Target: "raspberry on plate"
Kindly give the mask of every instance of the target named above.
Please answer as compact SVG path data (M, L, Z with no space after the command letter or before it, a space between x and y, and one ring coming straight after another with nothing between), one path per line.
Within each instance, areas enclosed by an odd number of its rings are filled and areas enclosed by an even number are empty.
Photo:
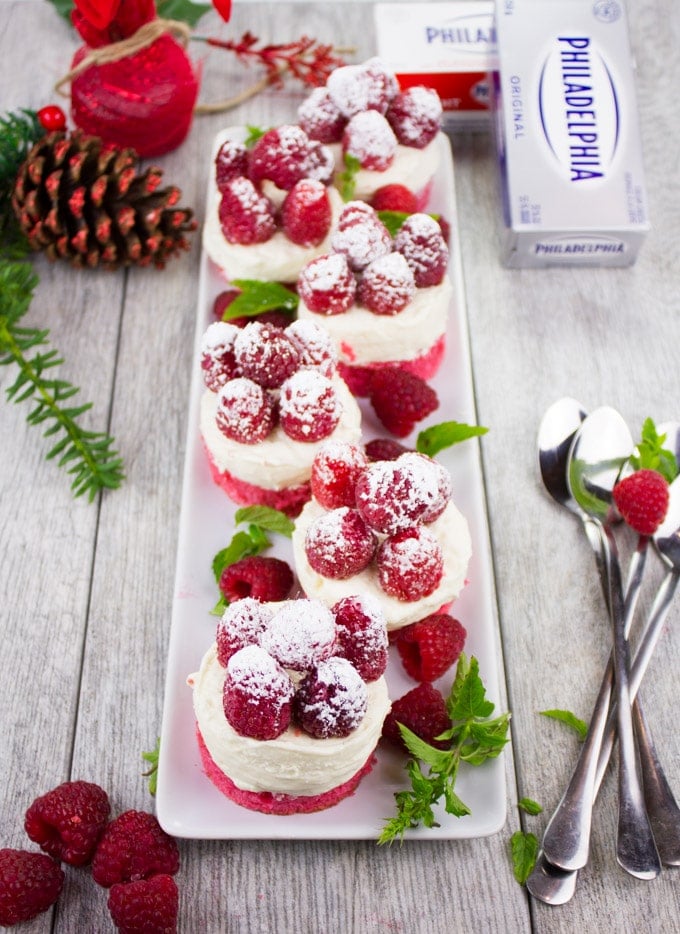
M294 440L313 442L329 436L338 424L342 413L342 408L331 380L315 369L300 369L282 384L279 402L279 417L281 427L286 434Z
M108 898L108 906L110 914L119 934L176 934L179 903L178 887L171 875L159 874L147 879L143 879L126 883L117 883L112 886Z
M338 641L337 655L344 657L353 665L365 681L370 682L378 679L386 670L388 658L388 643L385 617L379 601L369 595L345 597L332 607L332 611L335 617Z
M401 723L430 745L443 749L447 748L446 742L435 739L452 726L447 712L444 696L431 684L426 682L419 685L392 703L391 710L384 721L382 734L383 738L403 751L408 752L398 727Z
M330 440L323 445L313 461L311 475L311 491L316 500L327 509L333 509L343 506L353 507L355 503L355 484L368 463L365 453L359 445L340 441Z
M380 256L390 253L392 246L392 239L387 229L370 205L363 205L361 210L357 209L354 202L349 202L341 213L338 225L331 238L331 245L334 252L344 254L352 270L360 272Z
M666 479L657 471L645 467L636 471L617 483L613 489L614 502L621 516L627 524L641 535L652 535L664 520L669 505L669 485Z
M281 218L283 231L292 242L302 246L318 246L325 238L330 230L332 214L331 204L326 187L319 181L312 179L302 179L293 186L284 199L281 209Z
M351 270L347 256L339 252L320 256L312 260L302 269L298 282L298 294L308 308L315 313L328 315L341 314L345 312L353 305L356 291L356 280Z
M393 163L397 148L397 139L386 118L376 110L366 110L351 117L344 130L342 142L343 153L358 160L362 168L375 171L384 171Z
M331 656L335 647L336 635L335 620L330 610L318 600L299 599L285 604L276 611L259 641L261 646L284 668L299 672L305 671Z
M425 380L398 367L385 367L374 370L371 380L369 396L372 407L384 427L397 437L405 437L411 433L418 422L422 420L437 409L439 402L436 392Z
M239 176L226 183L223 189L218 211L222 232L229 243L247 245L266 242L277 232L273 207L269 199L264 196L247 177Z
M409 216L395 236L394 249L403 255L413 272L417 288L425 288L440 284L444 278L448 264L449 254L445 238L440 224L429 215L422 213L417 213Z
M290 324L286 333L298 352L301 366L308 367L318 367L324 375L330 376L335 372L337 363L337 353L330 336L324 328L311 321L298 319Z
M220 576L219 585L220 592L230 602L238 602L247 597L259 601L277 601L286 599L292 588L294 580L292 571L287 562L274 557L255 555L246 557L226 567Z
M223 321L217 321L210 324L203 335L201 343L201 366L203 378L206 387L216 392L229 380L240 374L234 351L234 344L239 331L234 325Z
M446 613L436 613L400 630L396 639L396 644L404 669L416 681L435 681L445 673L458 659L464 647L467 632L458 620Z
M294 699L294 711L296 719L307 733L319 739L346 736L359 725L366 713L368 702L368 694L366 684L351 663L344 658L336 656L320 663L307 674L300 683Z
M234 730L241 735L260 740L274 739L286 730L290 722L294 689L292 681L279 663L260 646L250 645L238 651L229 659L223 691L223 706L225 717Z
M346 579L362 571L372 561L377 545L377 538L356 509L343 506L325 513L315 519L307 531L305 538L305 550L308 562L315 571L325 577L336 579Z
M415 292L415 283L413 274L405 258L399 252L391 252L377 258L365 268L358 290L358 298L360 303L374 313L382 315L395 315L402 311L411 301Z
M297 350L286 334L284 330L260 321L254 321L237 331L234 341L233 350L236 365L241 375L268 389L279 388L285 380L299 368L300 362Z
M228 382L219 390L217 409L215 420L218 427L226 437L243 444L255 444L267 437L275 425L276 417L274 402L268 391L253 381L242 376Z
M255 144L250 152L249 165L249 177L256 183L269 179L280 189L288 191L302 178L316 178L323 182L329 181L332 173L332 157L329 151L317 142L310 139L301 127L294 125L282 125L266 132Z
M379 532L389 535L423 521L423 517L432 507L432 503L439 498L439 478L437 469L427 460L421 460L419 455L406 454L393 461L379 461L372 464L358 478L355 490L357 507L367 523Z
M31 920L54 904L60 895L65 877L62 868L47 854L3 847L0 851L0 926L10 926Z
M333 101L327 87L315 87L308 95L298 109L298 122L310 138L325 144L340 142L346 119Z
M179 852L175 840L162 829L154 814L136 810L129 810L122 813L107 826L96 849L92 864L93 879L100 885L108 888L117 883L136 881L160 874L174 875L179 870Z
M108 794L98 784L82 781L70 781L62 784L34 800L26 812L24 826L29 838L39 845L49 856L75 866L81 866L90 862L100 837L108 821L110 810Z
M437 92L424 86L413 86L398 94L391 102L386 117L399 143L406 146L423 149L436 137L441 125L442 105Z
M409 214L415 213L418 209L418 201L415 194L403 184L393 183L378 188L371 197L370 204L377 211L392 211Z
M221 192L227 184L236 177L248 175L248 152L246 147L243 143L227 139L220 147L215 159L215 181Z
M366 454L369 461L373 462L385 460L395 460L403 454L412 450L393 439L385 438L377 438L369 441L364 445Z
M440 583L443 572L443 557L441 547L434 535L424 526L415 526L397 532L383 541L379 547L376 559L380 586L388 594L400 600L412 602L428 595L434 591Z
M251 596L245 596L228 605L217 625L216 634L217 657L220 664L225 668L230 657L237 651L249 644L256 644L270 621L273 614L272 609L265 603Z

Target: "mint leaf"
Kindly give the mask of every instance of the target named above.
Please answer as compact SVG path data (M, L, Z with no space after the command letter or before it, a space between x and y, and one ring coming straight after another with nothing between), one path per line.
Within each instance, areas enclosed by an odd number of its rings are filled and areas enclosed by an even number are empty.
M412 732L409 728L402 724L398 723L399 730L410 753L417 759L421 760L430 766L434 771L441 772L445 771L450 763L451 755L450 751L444 751L432 746Z
M561 722L577 732L581 741L585 739L588 730L588 726L586 722L577 717L571 712L567 710L557 709L552 709L548 710L540 711L541 715Z
M228 545L214 556L212 564L213 574L217 583L219 582L221 575L226 568L244 558L258 554L271 544L265 536L259 535L253 535L248 531L240 531L235 533Z
M246 125L247 133L244 144L248 149L252 148L255 144L267 131L266 129L252 125Z
M141 774L148 779L148 789L151 795L155 796L157 789L158 766L159 762L160 744L160 737L158 737L154 749L150 751L146 751L141 754L143 760L150 764L151 768Z
M524 797L518 801L518 807L531 815L536 815L542 812L542 806L532 799Z
M344 156L344 163L345 169L338 177L338 186L342 199L346 202L352 200L354 196L356 181L356 176L361 168L361 164L358 158L346 153Z
M409 214L403 212L391 210L381 210L377 212L379 218L390 234L394 238L402 226Z
M235 514L235 522L238 524L246 522L252 523L268 531L278 533L290 538L294 529L294 522L284 513L271 507L256 505L238 509Z
M514 877L520 885L524 885L535 865L539 848L538 838L532 833L526 833L517 830L511 837L511 851Z
M223 313L222 320L228 321L241 316L253 317L267 311L278 310L291 313L296 311L298 304L298 297L294 292L279 283L245 279L234 279L231 285L240 290L240 294L230 303Z
M418 434L416 442L416 450L431 457L440 451L470 438L483 435L489 431L487 427L475 426L455 421L447 421L429 427L423 430Z
M662 446L667 439L665 434L659 435L654 421L648 417L643 424L641 432L641 439L630 459L630 465L636 469L648 469L655 470L662 474L669 483L673 481L678 474L678 463L674 452Z
M485 689L480 677L477 659L472 656L465 674L459 683L454 682L455 692L450 695L447 701L447 710L452 721L461 720L471 720L477 717L489 717L494 709L494 704L485 699Z

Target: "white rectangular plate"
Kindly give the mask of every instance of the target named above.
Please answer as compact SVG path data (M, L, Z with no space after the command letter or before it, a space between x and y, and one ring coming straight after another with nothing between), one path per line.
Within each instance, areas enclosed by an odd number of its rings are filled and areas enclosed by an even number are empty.
M198 669L203 654L214 639L216 618L209 613L219 596L211 570L212 556L229 542L234 531L235 507L212 481L199 434L199 401L202 390L198 351L200 338L211 319L212 301L225 285L204 253L201 260L198 311L176 573L161 741L157 802L158 817L165 830L178 837L221 839L344 839L377 838L386 819L394 814L394 793L408 786L404 758L379 746L376 765L352 797L327 810L308 815L272 816L246 810L224 797L203 774L196 740L191 691L185 680ZM488 696L498 707L502 675L488 531L478 441L470 440L436 456L453 474L454 499L470 524L473 547L468 584L452 610L468 631L465 652L477 658ZM448 138L440 136L441 162L435 178L428 210L441 213L451 224L450 273L454 286L445 360L433 385L439 396L440 408L417 429L445 420L476 423L455 199L453 167ZM462 766L456 790L472 811L468 817L454 818L438 808L439 827L409 830L406 839L450 839L483 836L498 832L506 820L506 797L503 757L473 769ZM387 676L391 696L396 699L416 685L404 673L396 653L390 659ZM367 404L363 403L365 439L386 435ZM288 540L278 535L271 553L292 562L292 550ZM438 684L448 694L453 669ZM403 443L414 444L417 431ZM225 132L242 135L242 128Z

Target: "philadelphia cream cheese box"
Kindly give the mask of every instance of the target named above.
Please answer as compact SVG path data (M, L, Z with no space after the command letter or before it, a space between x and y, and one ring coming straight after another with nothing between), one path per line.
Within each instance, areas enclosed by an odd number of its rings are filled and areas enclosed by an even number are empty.
M625 10L620 0L498 0L496 11L499 69L495 76L496 133L502 181L504 216L503 262L512 267L534 267L571 264L618 266L632 265L649 228L632 61Z
M494 6L492 0L454 0L454 2L378 3L374 8L378 56L395 71L402 89L417 85L425 85L437 91L442 102L444 129L470 125L489 125L491 75L496 66L494 25L493 20Z

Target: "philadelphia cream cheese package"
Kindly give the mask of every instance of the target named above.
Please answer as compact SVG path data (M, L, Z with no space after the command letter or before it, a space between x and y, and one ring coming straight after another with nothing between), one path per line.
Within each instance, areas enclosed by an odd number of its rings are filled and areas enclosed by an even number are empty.
M503 261L510 267L535 267L565 265L629 266L634 262L649 226L631 54L625 10L620 0L498 0L496 11L499 69L494 78L496 132L502 184L504 219Z

